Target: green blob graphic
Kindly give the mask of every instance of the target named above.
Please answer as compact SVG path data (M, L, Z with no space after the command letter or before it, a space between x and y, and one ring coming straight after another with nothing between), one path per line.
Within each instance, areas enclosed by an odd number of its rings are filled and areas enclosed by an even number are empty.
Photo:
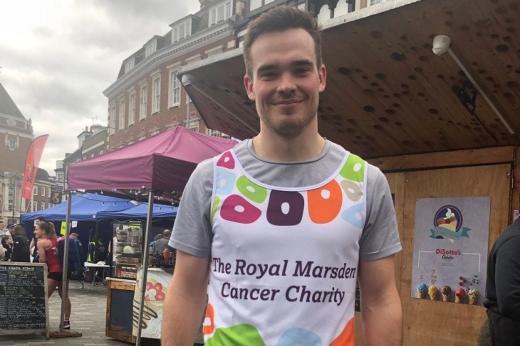
M248 324L243 324L225 328L218 328L212 337L206 341L205 345L210 346L226 346L230 345L243 346L265 346L265 344L257 329L253 326Z
M212 207L211 212L211 220L213 220L215 214L218 209L218 208L220 204L220 198L217 196L215 196Z
M237 180L236 185L238 189L242 194L253 202L260 203L264 202L267 196L267 190L264 188L252 182L245 176L242 176Z
M358 182L362 182L364 181L366 162L358 156L350 154L346 162L342 168L340 172L341 176L352 181Z

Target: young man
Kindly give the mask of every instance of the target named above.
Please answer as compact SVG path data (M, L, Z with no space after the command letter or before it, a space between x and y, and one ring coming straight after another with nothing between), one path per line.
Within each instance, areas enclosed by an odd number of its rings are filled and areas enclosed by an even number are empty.
M207 293L209 298L204 329L207 345L354 345L353 321L356 279L360 284L365 337L367 345L399 345L401 332L401 306L395 284L393 254L401 250L390 191L384 175L376 168L319 135L317 112L320 92L325 89L327 72L321 60L320 37L315 20L307 13L288 7L278 7L261 16L249 26L244 45L246 72L244 83L249 98L255 102L260 121L260 132L254 139L243 141L232 150L199 165L185 188L170 244L178 250L176 269L165 301L162 337L164 345L191 345L203 314Z

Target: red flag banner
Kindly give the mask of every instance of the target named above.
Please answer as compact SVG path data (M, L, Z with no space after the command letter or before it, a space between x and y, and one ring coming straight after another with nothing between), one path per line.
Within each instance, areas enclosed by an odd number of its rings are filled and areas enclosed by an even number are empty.
M31 199L34 182L35 182L40 161L43 151L45 145L49 135L43 135L34 139L31 144L28 150L25 165L24 174L22 180L22 198L27 199Z

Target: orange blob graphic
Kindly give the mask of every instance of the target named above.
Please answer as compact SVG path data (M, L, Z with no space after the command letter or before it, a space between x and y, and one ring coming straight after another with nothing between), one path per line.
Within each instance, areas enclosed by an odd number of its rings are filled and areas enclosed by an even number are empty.
M210 335L214 333L215 327L215 321L214 323L215 316L215 312L213 306L210 304L208 304L206 310L205 319L203 325L203 334L206 335ZM207 320L209 320L209 324L207 324Z
M321 188L308 191L308 205L309 215L312 221L317 224L323 224L332 221L340 212L342 204L342 191L340 186L334 179L331 182Z
M355 346L354 324L354 318L352 318L346 325L342 332L333 341L330 345L331 346Z

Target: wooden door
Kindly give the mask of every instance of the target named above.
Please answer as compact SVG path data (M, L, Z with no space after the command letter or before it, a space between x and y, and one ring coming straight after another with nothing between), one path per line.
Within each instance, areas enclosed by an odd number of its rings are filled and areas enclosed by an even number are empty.
M400 291L403 308L403 345L417 346L426 345L476 345L480 328L485 318L485 309L479 306L445 303L411 298L411 283L416 200L419 198L489 196L491 200L491 206L488 250L492 245L497 237L506 226L508 222L511 178L511 167L507 164L444 169L410 172L404 174L404 203L401 239L403 250L401 254Z

